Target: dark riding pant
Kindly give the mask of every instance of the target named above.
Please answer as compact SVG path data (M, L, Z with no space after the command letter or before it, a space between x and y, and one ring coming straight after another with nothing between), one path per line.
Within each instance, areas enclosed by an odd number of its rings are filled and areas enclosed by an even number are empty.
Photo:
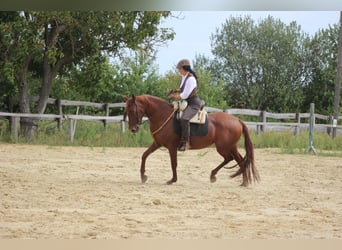
M183 114L181 118L180 117L181 133L181 140L184 141L188 141L188 140L190 133L189 120L196 115L199 110L200 110L202 102L198 96L194 96L187 99L188 104L187 108L183 111Z

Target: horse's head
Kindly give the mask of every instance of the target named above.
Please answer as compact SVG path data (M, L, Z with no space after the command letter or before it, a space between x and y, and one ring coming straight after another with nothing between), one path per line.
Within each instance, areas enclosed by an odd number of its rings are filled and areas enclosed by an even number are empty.
M126 97L122 97L126 103L124 117L128 116L128 118L129 130L134 133L138 132L139 128L139 127L142 123L142 120L145 113L144 106L133 93L131 98Z

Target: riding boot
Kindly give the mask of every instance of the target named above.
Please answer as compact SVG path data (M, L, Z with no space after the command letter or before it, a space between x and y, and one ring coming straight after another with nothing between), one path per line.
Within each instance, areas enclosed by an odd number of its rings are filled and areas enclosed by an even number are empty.
M181 138L180 143L178 149L180 151L184 151L186 150L189 139L189 122L190 121L181 119L180 121L181 129Z

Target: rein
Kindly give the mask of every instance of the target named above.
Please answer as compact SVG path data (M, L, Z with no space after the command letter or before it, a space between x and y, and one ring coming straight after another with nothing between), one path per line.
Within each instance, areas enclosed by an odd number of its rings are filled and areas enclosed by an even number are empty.
M178 110L176 109L174 109L170 116L166 119L166 120L159 128L152 132L152 136L153 136L161 130L173 116L176 111Z

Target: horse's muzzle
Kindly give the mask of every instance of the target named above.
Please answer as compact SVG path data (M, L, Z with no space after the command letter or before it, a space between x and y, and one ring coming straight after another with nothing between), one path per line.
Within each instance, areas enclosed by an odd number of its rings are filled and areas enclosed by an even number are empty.
M139 125L135 125L137 126L134 126L129 130L133 133L137 133L139 129Z

